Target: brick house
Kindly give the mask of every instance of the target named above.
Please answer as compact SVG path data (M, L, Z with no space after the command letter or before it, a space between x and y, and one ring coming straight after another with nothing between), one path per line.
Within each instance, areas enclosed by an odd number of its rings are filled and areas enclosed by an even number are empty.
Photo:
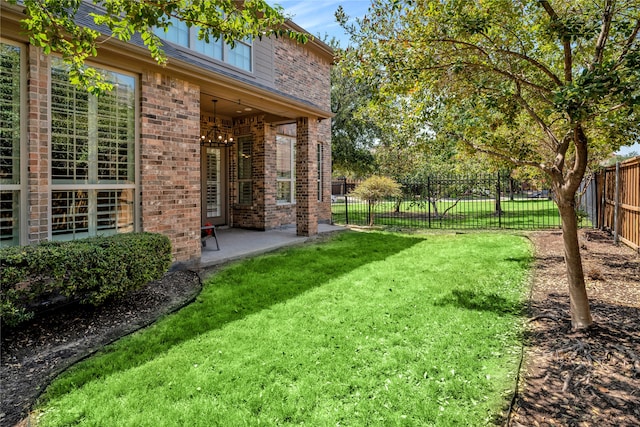
M128 43L108 39L90 64L106 73L116 87L110 94L96 98L69 85L66 68L58 58L30 45L20 29L21 8L2 2L0 51L1 129L0 163L1 203L0 246L24 245L45 240L63 240L133 231L159 232L171 238L175 262L196 262L201 256L200 227L205 224L265 230L295 224L299 235L315 235L319 222L330 222L330 68L334 57L331 48L318 40L301 45L287 38L239 41L233 49L221 42L206 44L197 40L195 31L177 23L168 34L162 33L169 62L164 68L156 64L138 39ZM303 30L289 21L292 29Z

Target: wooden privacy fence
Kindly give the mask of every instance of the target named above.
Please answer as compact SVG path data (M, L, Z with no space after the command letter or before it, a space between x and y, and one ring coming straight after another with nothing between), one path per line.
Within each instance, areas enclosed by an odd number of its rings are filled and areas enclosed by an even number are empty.
M596 207L592 220L600 228L606 229L612 232L615 238L622 241L636 250L640 250L640 157L636 157L606 168L597 174L595 178L595 195Z

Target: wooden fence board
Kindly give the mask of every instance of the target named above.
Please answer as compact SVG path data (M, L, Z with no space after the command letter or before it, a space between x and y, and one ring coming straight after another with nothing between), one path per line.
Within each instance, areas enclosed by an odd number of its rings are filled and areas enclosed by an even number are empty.
M619 163L618 183L619 191L617 207L618 233L620 240L635 249L640 251L640 156L635 158ZM600 172L597 180L598 184L598 199L601 204L600 209L599 226L612 231L616 231L616 166L610 166Z

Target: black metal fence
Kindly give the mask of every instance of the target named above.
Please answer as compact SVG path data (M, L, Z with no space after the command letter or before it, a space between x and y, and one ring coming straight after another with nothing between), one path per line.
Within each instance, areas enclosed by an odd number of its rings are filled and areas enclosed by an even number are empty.
M361 182L344 178L336 180L332 183L332 215L334 223L338 224L396 226L403 228L494 229L540 229L559 228L561 224L559 215L550 190L537 188L528 182L512 179L506 174L492 174L472 176L434 176L421 181L401 181L402 197L372 203L355 197L350 194ZM581 218L581 225L587 225L588 219Z

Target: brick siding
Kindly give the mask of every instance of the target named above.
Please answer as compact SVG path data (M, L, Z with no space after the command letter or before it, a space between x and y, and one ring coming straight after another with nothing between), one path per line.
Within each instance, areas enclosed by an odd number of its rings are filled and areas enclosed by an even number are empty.
M50 109L48 104L49 96L49 69L51 62L50 57L43 54L40 48L29 46L27 50L28 54L27 88L28 134L28 176L27 180L29 209L28 214L28 243L33 243L48 239L50 222L49 194L49 171L50 167L49 138Z
M199 258L201 249L200 242L201 203L200 194L200 90L198 86L171 76L159 73L145 72L141 79L141 109L140 113L141 129L140 147L141 167L140 180L142 230L160 233L168 236L172 240L174 261L187 262Z

